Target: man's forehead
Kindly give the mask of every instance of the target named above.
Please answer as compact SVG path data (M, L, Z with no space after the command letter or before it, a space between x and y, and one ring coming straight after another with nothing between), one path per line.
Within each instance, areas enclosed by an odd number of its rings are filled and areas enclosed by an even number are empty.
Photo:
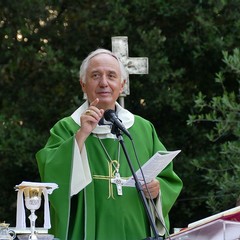
M111 57L113 59L109 60L108 56L106 59L105 57L101 58L100 54L97 55L91 58L88 66L87 71L91 71L91 72L95 71L104 70L115 72L116 72L120 71L120 67L119 63L115 57L109 54L105 54L103 53L101 54L102 56L104 55L106 56L107 55Z
M101 55L105 55L110 56L113 58L114 58L118 61L117 57L112 54L104 52L101 52L93 56L89 59L90 61L94 58L101 57Z

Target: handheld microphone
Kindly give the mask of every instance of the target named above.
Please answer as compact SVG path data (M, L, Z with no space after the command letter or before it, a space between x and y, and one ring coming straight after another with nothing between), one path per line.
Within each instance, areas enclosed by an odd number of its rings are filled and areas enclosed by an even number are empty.
M123 132L131 139L132 139L130 134L126 128L124 126L121 121L117 116L115 111L111 109L109 109L104 112L104 117L107 121L111 122Z

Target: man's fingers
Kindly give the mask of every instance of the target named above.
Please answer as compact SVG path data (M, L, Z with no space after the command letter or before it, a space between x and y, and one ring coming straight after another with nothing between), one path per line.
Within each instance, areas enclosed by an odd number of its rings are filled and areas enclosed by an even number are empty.
M93 102L90 103L90 106L96 106L98 104L99 100L97 97Z

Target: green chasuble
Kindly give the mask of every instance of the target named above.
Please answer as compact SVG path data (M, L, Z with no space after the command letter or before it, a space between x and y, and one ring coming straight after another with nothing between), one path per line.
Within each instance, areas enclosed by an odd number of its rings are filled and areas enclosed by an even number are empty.
M101 139L103 146L101 144L99 139L96 135L92 134L88 137L85 143L89 165L93 181L77 194L71 197L70 195L73 152L75 138L75 134L79 128L79 125L75 123L70 116L59 121L50 131L51 135L45 147L38 152L36 156L42 181L57 183L59 188L50 195L51 211L51 221L52 227L49 231L61 240L127 240L140 240L145 238L151 236L150 226L142 203L138 193L135 187L122 187L123 196L117 195L116 185L109 182L111 174L115 170L113 164L109 163L109 157L113 160L118 160L120 165L119 171L122 178L133 176L121 147L119 155L119 142L117 139L107 138ZM139 160L142 165L159 150L165 150L164 146L160 142L153 126L150 122L138 116L134 116L134 125L128 129L131 135L135 145ZM169 228L168 214L179 194L182 187L182 183L178 176L174 173L172 162L162 171L158 177L160 183L162 207L163 216L167 227ZM122 135L131 161L136 171L139 168L136 160L131 142L127 136Z

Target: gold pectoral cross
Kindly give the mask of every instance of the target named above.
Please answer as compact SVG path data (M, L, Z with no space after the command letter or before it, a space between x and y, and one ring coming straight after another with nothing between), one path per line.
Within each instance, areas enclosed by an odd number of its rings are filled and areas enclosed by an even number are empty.
M109 175L110 176L97 175L93 175L94 180L95 179L102 180L108 180L109 182L109 194L108 199L112 197L114 199L115 199L114 197L112 183L115 184L116 184L117 190L117 192L119 196L123 195L122 190L122 186L125 182L126 180L120 176L119 169L120 166L117 160L113 160L108 163ZM115 169L113 167L114 165Z

